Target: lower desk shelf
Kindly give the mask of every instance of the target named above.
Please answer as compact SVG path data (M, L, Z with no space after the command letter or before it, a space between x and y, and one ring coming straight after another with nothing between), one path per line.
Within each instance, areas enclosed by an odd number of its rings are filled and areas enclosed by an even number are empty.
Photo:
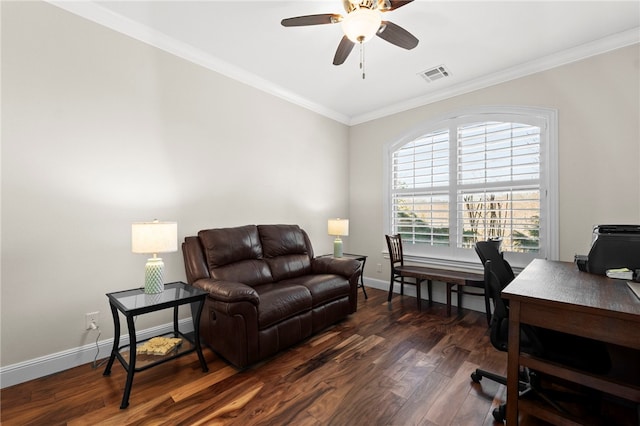
M591 404L572 402L566 402L562 403L563 407L567 412L563 413L549 406L548 402L529 398L521 398L518 404L520 415L524 414L549 423L554 425L567 426L600 425L623 425L634 426L640 424L640 422L637 405L618 399L605 399L599 403L591 403Z

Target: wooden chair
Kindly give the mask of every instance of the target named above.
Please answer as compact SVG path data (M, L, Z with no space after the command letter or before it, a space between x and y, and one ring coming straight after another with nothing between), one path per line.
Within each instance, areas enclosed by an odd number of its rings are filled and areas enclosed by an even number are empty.
M416 270L420 267L404 266L402 243L400 233L393 235L385 235L389 254L391 269L390 284L388 298L389 304L392 300L394 283L399 281L400 285L400 294L404 295L404 286L406 278L413 278L415 281L408 284L416 285L416 290L418 309L421 309L421 283L425 280L416 276ZM431 303L432 297L432 280L428 280L428 298Z

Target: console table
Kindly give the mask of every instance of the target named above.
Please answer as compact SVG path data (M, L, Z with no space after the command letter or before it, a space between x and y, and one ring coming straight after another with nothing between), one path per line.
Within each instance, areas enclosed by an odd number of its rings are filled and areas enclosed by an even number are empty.
M529 265L503 290L502 295L510 302L508 347L507 396L507 425L517 425L519 411L527 412L534 416L555 424L579 424L554 410L528 400L518 400L519 365L572 382L581 384L640 404L640 384L637 378L596 375L549 362L534 356L520 353L520 324L524 323L614 344L640 351L640 339L637 334L640 329L640 302L627 286L624 280L616 280L580 271L574 263L536 259Z
M463 294L478 296L484 296L484 275L479 273L452 270L420 266L406 265L405 263L401 276L414 278L418 287L422 281L428 281L428 294L429 304L432 301L431 286L432 281L442 282L446 284L446 296L447 316L451 316L451 293L456 291L457 295L458 312L460 312L462 305L462 298ZM488 324L490 321L490 308L488 299L485 297L485 310ZM467 291L471 288L478 289L473 291ZM418 303L420 307L421 302L419 299Z
M208 368L201 349L199 334L200 318L207 292L181 282L165 284L163 293L153 294L145 294L142 288L116 292L107 294L114 322L114 342L110 357L103 374L105 376L110 376L112 365L117 357L127 372L127 377L122 402L120 408L125 409L129 404L129 398L133 381L134 373L142 371L176 358L193 352L197 353L203 372L207 372ZM137 355L136 350L138 344L146 341L137 342L135 326L135 317L144 314L169 308L173 308L173 331L170 335L183 338L183 343L165 355ZM192 303L194 331L192 339L178 330L178 306ZM129 344L120 346L120 321L118 311L126 317L129 334Z

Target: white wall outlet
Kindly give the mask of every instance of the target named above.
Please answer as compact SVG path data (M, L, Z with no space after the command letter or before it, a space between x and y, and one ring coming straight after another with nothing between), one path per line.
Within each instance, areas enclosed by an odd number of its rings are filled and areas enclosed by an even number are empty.
M382 264L378 263L376 267L376 271L377 273L381 273L382 271Z
M100 312L98 311L94 311L96 312L86 313L85 316L85 329L88 330L94 329L98 328L99 322L99 316Z

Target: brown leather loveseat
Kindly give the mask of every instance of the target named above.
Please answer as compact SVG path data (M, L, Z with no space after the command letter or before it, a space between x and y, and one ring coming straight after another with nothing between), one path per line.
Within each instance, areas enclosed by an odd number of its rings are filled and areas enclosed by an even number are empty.
M182 246L188 283L209 292L201 315L200 332L203 342L232 364L241 368L262 360L308 337L356 311L357 307L357 282L360 271L360 262L351 259L315 258L307 233L296 225L248 225L243 227L202 230L195 236L186 237Z

